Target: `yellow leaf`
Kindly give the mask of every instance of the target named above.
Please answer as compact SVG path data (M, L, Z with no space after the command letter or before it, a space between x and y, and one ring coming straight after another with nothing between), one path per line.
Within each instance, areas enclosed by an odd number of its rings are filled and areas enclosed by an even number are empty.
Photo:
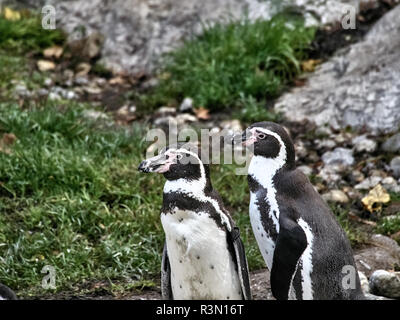
M301 62L301 67L304 72L313 72L315 70L316 66L320 64L322 61L320 59L314 60L316 59L311 59L309 60L308 60Z
M375 212L380 212L382 209L382 204L387 203L390 201L390 196L388 192L379 184L376 186L361 200L364 206L368 211L372 213Z
M7 7L5 7L4 10L4 18L7 20L14 21L19 20L21 19L21 15L20 12L12 10L11 8Z

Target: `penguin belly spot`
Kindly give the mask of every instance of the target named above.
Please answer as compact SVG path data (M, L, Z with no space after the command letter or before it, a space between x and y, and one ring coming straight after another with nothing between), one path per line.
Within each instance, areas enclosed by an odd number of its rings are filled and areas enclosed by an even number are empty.
M173 295L175 299L228 299L242 299L240 282L235 266L234 262L227 247L226 232L220 229L212 218L205 212L198 212L177 210L174 214L161 214L162 223L166 236L167 247L171 270L171 284Z
M258 246L263 258L266 263L269 270L271 270L272 266L273 257L275 248L275 243L272 238L267 232L264 228L261 217L261 213L256 202L256 195L251 192L250 205L250 220L251 224ZM275 227L276 226L270 226Z

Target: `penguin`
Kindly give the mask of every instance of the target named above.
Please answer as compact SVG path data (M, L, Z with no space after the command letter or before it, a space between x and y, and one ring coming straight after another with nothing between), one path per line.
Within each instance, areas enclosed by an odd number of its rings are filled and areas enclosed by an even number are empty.
M165 242L162 259L161 276L161 289L163 299L186 300L232 300L251 299L251 295L247 261L239 230L232 219L228 211L224 208L222 200L218 193L213 189L210 178L209 167L201 161L198 150L189 145L178 144L164 149L156 156L143 161L137 169L142 172L151 172L162 173L166 179L163 191L163 202L161 212L161 220L165 235Z
M250 149L253 153L248 169L248 182L250 193L249 213L252 229L262 255L270 272L272 294L278 300L294 299L303 300L364 299L357 270L349 240L330 209L307 178L295 165L295 147L284 127L272 122L260 122L253 124L242 133L241 140L243 145Z
M17 298L14 292L8 287L0 283L0 300L17 300Z

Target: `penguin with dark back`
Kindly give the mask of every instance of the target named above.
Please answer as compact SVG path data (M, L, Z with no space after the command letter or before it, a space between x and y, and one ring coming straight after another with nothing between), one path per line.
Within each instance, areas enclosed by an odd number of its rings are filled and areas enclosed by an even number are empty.
M138 171L162 173L167 180L164 186L161 214L161 220L165 235L165 243L162 260L161 283L163 299L176 299L193 300L204 299L208 300L243 299L251 299L247 260L239 232L228 212L224 207L220 195L212 188L208 166L201 161L201 153L191 145L184 145L180 144L162 150L159 155L143 161L139 166Z
M274 297L278 299L364 299L351 247L344 231L337 221L333 213L314 188L307 177L295 167L295 148L286 130L278 124L270 122L260 122L252 125L244 131L241 138L242 144L248 147L254 154L248 167L248 181L250 192L250 203L249 210L251 225L261 253L271 273L271 287Z

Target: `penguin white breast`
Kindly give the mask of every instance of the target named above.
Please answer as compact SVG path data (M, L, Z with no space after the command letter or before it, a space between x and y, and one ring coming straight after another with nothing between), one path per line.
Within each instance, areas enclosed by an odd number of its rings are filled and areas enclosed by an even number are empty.
M242 295L239 277L235 267L235 264L228 249L226 232L218 227L215 221L205 212L197 212L186 210L181 210L175 209L173 213L161 214L161 219L166 237L166 241L171 270L171 285L174 299L242 299Z
M272 238L268 234L264 228L261 218L261 214L257 203L257 199L256 194L250 192L250 205L249 209L251 226L257 242L260 251L267 266L270 271L272 267L273 256L275 248L275 243ZM276 228L276 224L272 227ZM270 214L268 213L262 213L265 214Z

